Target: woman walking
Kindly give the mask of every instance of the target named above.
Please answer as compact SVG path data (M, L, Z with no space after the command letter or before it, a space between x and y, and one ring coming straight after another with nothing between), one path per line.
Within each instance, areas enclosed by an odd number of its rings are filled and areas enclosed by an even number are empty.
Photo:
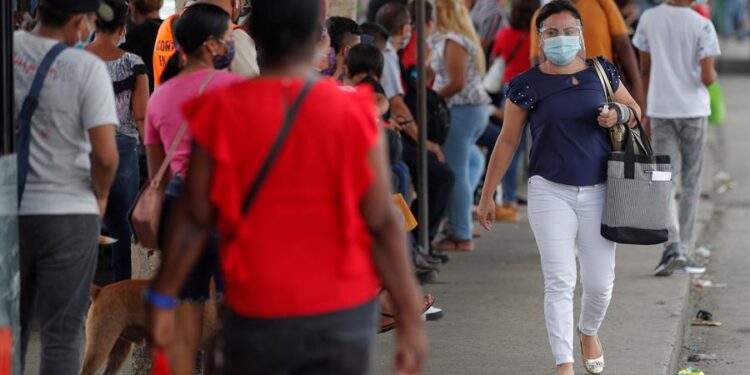
M199 97L184 106L194 140L184 191L174 207L163 248L165 257L148 295L149 332L157 348L174 340L174 312L170 308L192 265L196 262L216 222L222 237L221 264L225 282L225 309L217 345L223 360L222 374L310 374L351 375L366 374L376 329L377 307L376 298L381 282L392 295L399 321L395 369L402 374L420 374L426 347L421 319L422 305L406 248L404 229L392 204L384 144L376 126L372 94L342 89L334 82L309 79L318 38L319 1L259 0L252 2L251 32L262 52L262 77ZM268 158L277 139L283 139L276 158Z
M508 92L503 129L492 156L479 208L480 223L489 230L492 226L495 211L492 193L510 164L526 123L530 123L532 138L529 190L529 220L540 252L545 283L545 318L551 347L559 375L573 374L573 343L576 330L582 342L582 358L588 373L599 374L604 370L604 351L597 335L611 299L615 274L615 244L600 236L600 227L605 198L606 166L608 155L612 149L607 130L619 122L633 128L641 114L639 107L619 80L615 67L603 58L597 58L604 68L615 93L614 102L606 103L604 91L591 60L584 59L581 21L579 11L568 0L555 0L541 9L535 26L539 33L544 62L512 80ZM581 313L577 329L574 329L573 299L577 276L576 252L580 268L583 292Z
M170 148L177 142L173 158L169 162L169 173L158 185L166 187L159 238L164 258L171 255L165 245L165 233L173 224L167 219L174 209L175 202L183 191L184 181L189 177L187 165L192 157L190 147L193 136L189 129L181 131L187 125L181 109L185 103L205 92L218 89L243 80L241 76L224 71L231 63L233 56L233 42L229 15L219 7L208 4L195 4L184 11L174 26L174 35L179 53L175 53L162 74L162 84L155 92L149 103L146 119L146 135L145 140L150 181L154 179ZM219 297L224 289L218 263L218 239L214 234L205 244L202 256L195 266L188 269L186 274L187 280L179 291L178 307L188 319L177 323L177 338L166 348L173 374L193 374L196 354L201 340L201 327L205 302L210 299L209 286L211 278L215 277L216 291Z
M472 209L474 186L472 186L470 175L470 158L472 148L485 129L489 121L489 113L486 107L492 102L482 85L481 78L486 70L484 53L480 41L472 24L468 10L462 0L438 0L436 4L437 10L436 35L431 40L432 56L430 60L430 67L435 74L434 90L448 101L451 117L451 129L443 146L446 162L455 175L455 184L449 200L447 237L435 245L439 251L471 251L475 248L472 239Z
M138 194L140 185L140 170L137 151L139 136L143 134L144 120L149 94L149 81L143 60L137 55L126 52L118 47L124 37L128 13L128 4L121 0L104 0L99 10L96 24L97 28L95 40L85 48L100 58L105 62L114 87L119 124L116 130L116 141L120 160L115 180L110 190L106 213L103 220L110 235L119 241L112 245L112 260L113 278L115 282L131 278L131 241L132 231L128 219L128 214Z

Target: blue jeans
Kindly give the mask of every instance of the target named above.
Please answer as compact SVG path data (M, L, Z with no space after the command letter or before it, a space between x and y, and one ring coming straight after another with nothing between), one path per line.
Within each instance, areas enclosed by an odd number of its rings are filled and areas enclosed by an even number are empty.
M391 165L391 167L394 178L393 185L394 183L394 193L400 193L407 202L409 201L410 170L406 164L403 160L398 160Z
M509 166L502 180L503 194L503 203L517 203L518 171L518 165L522 155L525 151L525 127L524 127L519 145Z
M724 0L722 12L722 18L720 23L722 36L730 37L736 34L738 38L743 39L747 37L749 31L748 29L747 0Z
M484 153L483 155L481 151L478 146L472 145L470 149L469 168L469 178L472 191L476 190L480 182L485 170L486 159Z
M110 236L118 240L112 247L112 256L113 282L131 279L131 244L132 230L129 222L128 215L139 193L140 171L137 149L138 139L117 133L116 140L119 156L119 163L114 182L110 190L106 211L103 222Z
M470 157L472 148L487 126L489 119L489 115L484 105L467 105L465 106L454 106L450 108L451 118L451 128L443 148L447 164L455 175L455 184L448 205L449 236L462 240L470 240L472 236L472 223L471 210L473 199L473 193L472 182L470 178Z

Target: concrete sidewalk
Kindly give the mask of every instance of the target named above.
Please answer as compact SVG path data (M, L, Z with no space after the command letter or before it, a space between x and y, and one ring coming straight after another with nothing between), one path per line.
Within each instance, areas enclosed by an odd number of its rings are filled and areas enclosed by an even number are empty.
M546 375L554 373L554 362L549 348L543 312L543 279L538 251L524 211L524 219L518 224L497 224L491 233L483 232L483 237L477 240L477 250L473 253L455 254L450 262L442 267L439 284L426 286L425 290L437 296L436 306L444 309L445 317L440 321L427 323L430 345L426 375L444 374L448 375L523 374ZM612 302L600 333L609 374L674 375L680 355L689 300L689 277L681 272L667 278L658 278L650 275L662 253L662 246L618 246L615 287ZM372 374L392 374L394 332L379 336ZM705 192L712 192L717 138L712 128L705 160L703 188ZM701 245L701 234L711 221L715 205L709 200L702 200L695 232L699 236L697 246ZM576 373L585 373L580 361L580 350L576 342ZM576 294L576 322L579 313L580 285ZM736 85L730 85L728 96L741 93Z
M455 255L450 263L444 266L440 275L441 284L428 286L426 290L437 296L437 305L445 310L446 316L440 321L427 323L430 342L430 352L426 374L553 374L554 362L549 349L543 313L543 281L538 253L528 223L524 221L518 224L499 224L494 231L479 239L475 253ZM661 254L661 247L618 246L617 277L612 303L601 331L601 337L606 354L608 374L671 374L670 364L679 353L684 309L687 301L688 283L686 274L676 274L669 278L657 278L650 275ZM373 374L391 374L393 334L380 335ZM576 351L578 371L584 372ZM577 289L576 305L580 305L580 288ZM704 216L712 208L704 204Z

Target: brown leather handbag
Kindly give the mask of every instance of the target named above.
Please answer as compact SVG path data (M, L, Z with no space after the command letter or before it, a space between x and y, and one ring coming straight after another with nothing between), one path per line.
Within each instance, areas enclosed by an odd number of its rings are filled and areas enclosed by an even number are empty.
M158 249L158 235L164 197L165 193L163 187L169 181L163 181L167 169L174 156L176 149L182 140L187 130L187 123L183 121L167 153L165 158L156 174L142 189L130 214L130 221L134 236L137 243L144 247L154 249ZM200 87L198 95L202 94L208 84L216 74L216 71L212 71L207 77Z

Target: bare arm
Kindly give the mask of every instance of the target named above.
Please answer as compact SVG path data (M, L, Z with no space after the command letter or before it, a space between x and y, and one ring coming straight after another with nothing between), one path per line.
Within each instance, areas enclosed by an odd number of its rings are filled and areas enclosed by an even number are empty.
M372 251L373 260L385 287L391 295L399 318L398 343L396 366L399 373L421 373L422 365L425 359L426 347L421 316L422 312L420 304L421 298L413 273L406 242L406 232L390 197L390 179L386 161L386 143L382 133L377 147L370 152L369 158L374 177L373 182L360 205L360 211L373 238Z
M214 226L215 214L215 208L210 199L210 193L214 164L208 153L195 143L193 143L186 181L183 189L169 217L169 226L162 244L162 262L158 272L152 284L152 289L159 293L175 297L197 261Z
M100 214L103 216L110 188L115 178L116 173L119 161L119 156L115 139L115 125L104 125L93 128L88 131L92 148L91 159L91 177L93 190L99 204Z
M163 147L160 143L156 145L147 145L146 150L147 164L149 180L153 180L155 177L158 170L166 157ZM166 187L166 183L171 180L171 171L168 167L164 176L159 183L160 188L163 189Z
M646 99L641 76L634 50L630 41L628 35L618 35L612 37L613 46L616 54L619 60L623 65L624 73L628 81L632 85L628 89L637 103L642 107L645 106Z
M645 51L639 51L641 68L641 73L644 92L647 96L649 91L650 81L651 62L650 53ZM651 136L651 127L650 123L647 117L644 121L645 130L650 139ZM647 100L641 108L642 112L642 116L647 116Z
M135 85L131 99L131 109L141 138L143 138L145 133L144 132L145 114L149 97L149 79L147 74L141 74L136 77Z
M714 57L706 57L700 61L701 67L701 79L704 85L709 86L715 82L717 75L715 68L714 61Z
M436 92L444 98L449 98L459 93L464 87L466 79L466 73L468 66L468 51L458 43L452 40L447 40L445 45L444 58L449 80L448 84Z

